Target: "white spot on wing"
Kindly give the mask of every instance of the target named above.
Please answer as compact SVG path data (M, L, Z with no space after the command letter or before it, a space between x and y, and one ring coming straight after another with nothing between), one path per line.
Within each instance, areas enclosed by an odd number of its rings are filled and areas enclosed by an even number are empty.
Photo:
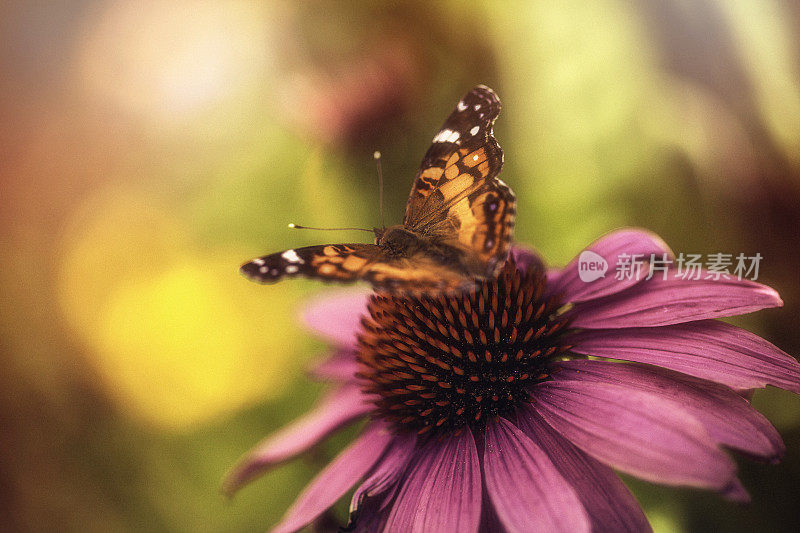
M462 101L459 101L457 105L457 107L459 111L463 111L467 109L467 105Z
M268 270L268 267L264 266L262 266L259 268L259 272L263 274L266 274Z
M481 105L479 104L475 104L474 106L474 110L477 111L481 108Z
M295 265L289 265L285 268L285 272L289 274L293 274L297 272L300 269Z
M480 158L479 157L477 154L473 156L473 160L476 161Z
M458 132L448 129L443 129L434 137L432 142L435 143L449 142L459 144L458 142L460 135Z
M475 135L477 134L480 128L478 127L480 126L474 126L474 127L470 129L470 135L474 136Z
M305 262L299 257L295 250L291 249L286 251L281 254L282 258L291 263L299 263L301 264Z
M265 264L265 261L261 258L255 258L257 259L253 259L252 262L253 263L260 266Z

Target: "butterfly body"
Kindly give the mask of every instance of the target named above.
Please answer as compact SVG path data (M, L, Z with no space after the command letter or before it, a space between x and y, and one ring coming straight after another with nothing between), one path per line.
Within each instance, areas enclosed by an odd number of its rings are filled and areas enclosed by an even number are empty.
M426 246L426 239L401 225L395 225L384 228L376 228L373 230L376 236L375 244L385 251L390 257L398 257L407 256L411 253Z
M515 197L509 187L497 178L503 163L503 153L492 134L492 127L500 109L499 99L489 87L477 86L462 99L434 138L418 172L407 204L403 224L374 229L375 244L352 243L311 246L272 254L255 259L243 265L241 271L246 277L261 283L271 283L287 277L301 276L336 282L367 281L377 289L409 292L465 289L473 286L477 281L493 277L505 261L510 247L515 215Z
M401 225L396 225L381 229L375 229L377 235L375 244L382 249L387 257L398 258L413 258L422 255L426 256L440 264L463 270L468 270L469 259L466 253L457 248L445 245L433 236L426 236L412 231Z

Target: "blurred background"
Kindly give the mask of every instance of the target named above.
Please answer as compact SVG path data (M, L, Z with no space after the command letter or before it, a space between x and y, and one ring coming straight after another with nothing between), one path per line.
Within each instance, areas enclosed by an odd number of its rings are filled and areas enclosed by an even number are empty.
M326 288L304 280L260 288L237 275L239 263L259 254L328 240L361 240L362 234L290 233L285 224L371 227L379 222L374 150L383 152L388 222L399 222L414 173L433 135L461 96L479 82L495 88L505 108L494 130L507 156L502 178L518 193L517 240L538 247L552 264L562 264L597 236L620 226L641 225L660 233L676 252L762 254L760 280L778 288L787 306L738 320L794 355L800 354L800 6L794 0L621 0L522 2L325 1L125 2L81 0L69 2L3 2L0 12L0 529L18 531L261 531L275 522L314 473L347 442L352 430L327 441L313 456L280 467L227 502L218 491L225 470L258 440L308 408L324 388L305 379L303 371L327 349L296 322L304 301ZM778 428L788 445L787 457L779 467L740 461L741 477L754 496L752 505L740 507L699 491L657 487L626 478L658 531L799 531L800 522L800 398L776 389L756 392L754 402Z

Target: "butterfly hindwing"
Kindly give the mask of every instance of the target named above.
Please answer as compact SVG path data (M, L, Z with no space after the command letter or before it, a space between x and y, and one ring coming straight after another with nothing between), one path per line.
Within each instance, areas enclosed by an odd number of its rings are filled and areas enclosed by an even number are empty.
M516 200L512 191L502 180L494 179L485 182L481 187L447 207L447 216L440 225L448 228L453 226L455 231L444 231L440 242L462 250L473 260L471 270L474 274L492 277L504 262L510 249L513 233L516 210Z
M368 266L363 275L364 279L372 284L376 288L393 292L416 293L432 291L447 292L469 289L474 286L474 280L455 270L443 264L421 252L407 257L394 257L372 263Z

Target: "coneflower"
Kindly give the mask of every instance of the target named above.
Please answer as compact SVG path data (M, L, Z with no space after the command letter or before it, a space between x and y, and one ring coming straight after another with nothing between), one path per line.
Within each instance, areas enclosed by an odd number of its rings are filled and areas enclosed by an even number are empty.
M524 270L517 269L515 258L511 257L497 279L486 283L477 291L451 296L396 297L376 294L370 298L357 353L364 393L375 395L376 415L391 424L399 431L413 431L420 435L430 432L438 434L457 432L467 427L483 428L487 420L512 414L518 405L530 402L530 387L549 378L552 360L563 355L568 347L561 339L568 319L562 311L559 297L544 294L546 273L539 264Z
M516 247L500 275L469 293L407 297L345 293L313 306L308 315L310 325L333 340L337 353L315 370L316 375L342 383L315 410L259 445L226 477L225 490L230 493L278 463L302 453L334 431L364 416L370 419L362 434L312 481L274 531L296 531L315 520L355 485L348 528L359 531L648 531L650 527L639 505L611 468L654 482L712 489L737 502L749 499L726 449L739 450L752 457L777 462L785 449L775 429L739 393L771 384L800 394L800 363L756 335L713 319L782 305L775 290L747 280L681 279L676 273L618 281L612 274L588 283L580 280L576 260L560 271L546 269L536 255ZM646 231L623 230L609 235L587 248L614 267L619 256L671 254L661 240Z

